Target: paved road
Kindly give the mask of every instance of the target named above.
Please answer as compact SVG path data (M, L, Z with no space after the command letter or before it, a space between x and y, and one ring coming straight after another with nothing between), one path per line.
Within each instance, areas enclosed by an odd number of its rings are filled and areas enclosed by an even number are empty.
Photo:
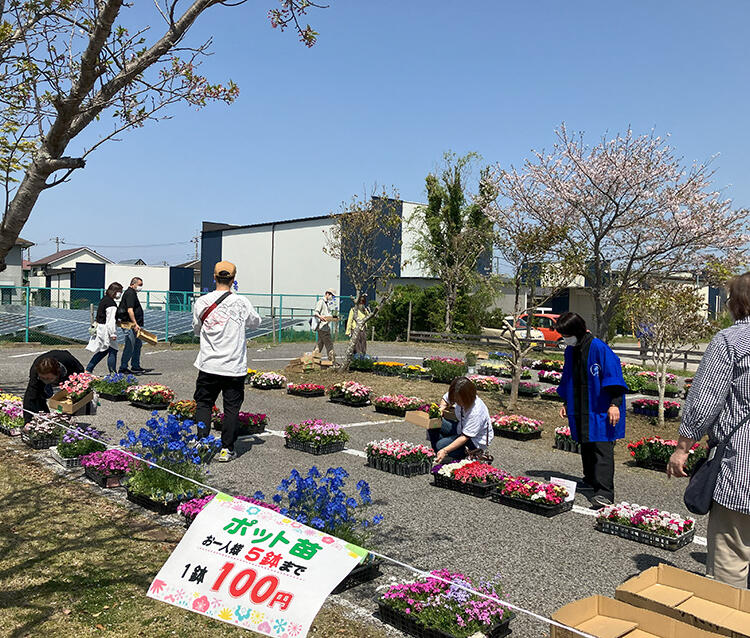
M353 484L362 477L370 483L375 501L374 511L386 516L375 541L379 550L424 569L448 567L478 578L501 577L509 601L547 615L573 600L594 594L613 595L615 587L628 577L660 562L703 573L706 553L706 546L695 543L674 554L596 532L584 498L576 496L576 511L550 519L433 487L427 477L405 479L368 468L361 452L369 440L388 436L419 443L425 436L423 429L376 413L370 408L358 409L327 403L324 398L304 399L288 396L283 391L247 392L243 410L268 412L271 431L280 432L289 422L318 417L349 426L351 452L318 458L283 448L283 438L272 433L238 442L239 459L228 465L212 465L210 483L228 492L250 494L259 489L268 496L293 467L303 472L315 464L324 469L331 465L344 467L351 475ZM512 473L539 476L580 477L579 456L554 449L547 445L521 443L497 437L491 446L497 465ZM685 482L671 481L657 472L618 465L616 475L618 498L685 514L682 498ZM195 351L157 352L144 356L148 366L162 371L148 380L163 382L175 389L179 398L192 397L196 369L192 367ZM27 349L0 349L0 389L22 392L32 356L18 356L39 350ZM135 428L145 421L148 414L127 404L103 402L98 414L87 419L119 439L113 424L120 418ZM346 600L367 613L374 611L375 587L395 578L409 578L402 568L388 566L377 581L342 594ZM251 365L263 369L280 369L288 358L299 354L300 346L291 344L250 351ZM422 352L406 345L372 344L373 354L391 357L419 357ZM526 638L549 636L548 628L521 617L514 622L514 634ZM698 521L698 535L705 536L705 520ZM72 353L87 361L87 352L80 350Z

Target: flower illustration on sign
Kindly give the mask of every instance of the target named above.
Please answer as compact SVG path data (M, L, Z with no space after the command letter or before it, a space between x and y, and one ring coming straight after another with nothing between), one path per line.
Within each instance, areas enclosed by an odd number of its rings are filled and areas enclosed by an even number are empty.
M288 624L286 620L281 619L277 619L274 624L274 630L276 633L280 633L284 631L287 625Z
M231 610L227 608L223 608L218 614L218 618L224 620L231 620L233 616L233 614Z
M207 596L201 596L194 601L192 605L193 610L205 613L209 608L209 602Z
M161 580L157 579L155 579L151 587L151 592L156 594L161 593L162 589L163 590L167 583Z

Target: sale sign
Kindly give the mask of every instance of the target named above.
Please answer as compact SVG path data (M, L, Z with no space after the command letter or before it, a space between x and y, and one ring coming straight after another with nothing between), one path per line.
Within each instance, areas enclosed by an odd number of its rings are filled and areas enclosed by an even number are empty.
M148 589L149 597L276 638L301 638L307 635L312 622L326 598L367 553L363 549L292 520L272 510L242 501L219 493L197 516Z

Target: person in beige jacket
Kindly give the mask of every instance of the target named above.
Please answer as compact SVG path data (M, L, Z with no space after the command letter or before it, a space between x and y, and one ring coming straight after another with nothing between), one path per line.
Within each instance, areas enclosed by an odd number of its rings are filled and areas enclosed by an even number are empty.
M346 329L346 335L351 337L354 331L355 323L364 321L370 314L367 304L367 295L361 294L357 302L352 308L349 313ZM366 354L367 346L366 329L361 324L361 329L358 334L354 346L354 354Z

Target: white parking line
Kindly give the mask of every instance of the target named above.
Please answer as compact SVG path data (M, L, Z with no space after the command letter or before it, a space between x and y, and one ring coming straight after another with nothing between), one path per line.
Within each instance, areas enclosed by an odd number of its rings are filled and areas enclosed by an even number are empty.
M42 352L37 352L27 353L15 355L9 355L8 358L18 358L32 356L42 354L47 351L40 351Z
M341 424L341 428L348 428L365 426L379 424L386 424L399 422L403 422L405 420L401 418L396 418L394 419L380 420L361 422L349 424Z

